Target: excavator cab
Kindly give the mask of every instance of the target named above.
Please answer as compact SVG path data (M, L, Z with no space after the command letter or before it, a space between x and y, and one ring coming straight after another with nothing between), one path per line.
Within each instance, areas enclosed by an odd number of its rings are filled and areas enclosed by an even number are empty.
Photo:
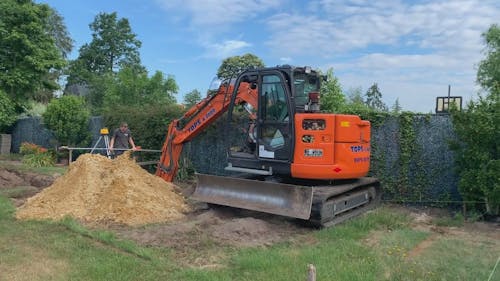
M275 175L290 176L291 169L294 153L294 129L295 113L310 109L309 93L319 93L320 84L317 73L310 70L306 73L305 68L269 68L261 70L250 70L242 74L235 82L235 88L239 88L239 83L251 83L257 94L256 104L251 106L249 111L247 102L241 103L236 102L241 100L240 96L247 93L238 91L233 92L228 112L228 124L225 135L229 137L228 152L228 164L227 170L231 171L251 173L259 175Z
M227 170L233 172L236 178L222 177L210 175L198 175L198 185L192 197L201 201L261 211L305 219L310 217L313 193L311 188L283 183L275 181L276 177L291 177L291 165L294 155L295 129L294 117L296 112L305 112L310 104L309 93L318 93L320 86L317 74L309 70L307 74L303 68L281 67L254 70L249 70L241 74L235 81L234 88L229 105L225 131L228 160ZM240 91L240 85L246 83L251 84L248 90ZM255 98L248 100L248 95ZM257 184L256 179L260 179Z

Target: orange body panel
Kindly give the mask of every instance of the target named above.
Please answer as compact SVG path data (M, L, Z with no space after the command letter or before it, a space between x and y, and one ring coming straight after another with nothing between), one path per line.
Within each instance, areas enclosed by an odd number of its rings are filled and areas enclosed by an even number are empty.
M295 144L294 159L291 165L291 177L311 179L346 179L363 177L367 175L370 165L370 125L369 121L361 120L358 116L350 115L326 114L322 113L300 113L295 115Z

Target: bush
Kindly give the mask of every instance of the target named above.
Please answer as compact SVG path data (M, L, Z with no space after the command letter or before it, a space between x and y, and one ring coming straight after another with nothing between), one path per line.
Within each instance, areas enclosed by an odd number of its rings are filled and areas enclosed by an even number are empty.
M59 143L67 145L74 145L81 144L87 141L90 135L88 129L88 125L90 114L83 99L76 96L62 96L64 97L52 100L47 107L46 111L43 115L43 119L48 129L53 131Z
M35 144L25 142L21 144L20 153L24 155L22 161L26 165L30 167L44 167L53 166L55 162L55 155L51 152L46 149Z
M47 151L47 149L39 146L35 144L26 142L23 142L20 147L20 152L22 155L26 155L42 153Z
M29 154L24 156L22 162L26 165L30 167L34 167L38 168L39 167L46 167L53 166L55 163L55 158L53 154L49 152L43 152L45 153Z
M16 114L15 109L15 105L7 95L1 90L0 91L0 132L3 132L5 130L14 123L17 117Z
M481 201L485 203L487 213L495 215L499 215L500 207L500 161L499 157L500 137L500 116L499 111L500 105L500 91L497 93L492 93L484 97L480 97L478 101L472 101L468 104L468 108L462 112L456 111L452 114L454 127L459 139L459 141L452 144L452 148L457 152L456 163L460 176L459 189L462 195L466 200L473 201Z

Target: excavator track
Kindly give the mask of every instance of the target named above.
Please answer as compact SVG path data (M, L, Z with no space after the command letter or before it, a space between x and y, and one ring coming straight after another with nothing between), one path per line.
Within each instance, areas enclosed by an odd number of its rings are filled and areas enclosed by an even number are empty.
M282 181L277 177L271 181L246 178L223 177L211 175L198 174L198 185L191 197L193 199L209 203L259 211L306 220L311 225L319 227L329 227L361 214L378 206L381 198L381 191L378 179L368 177L346 181L337 181L332 185L317 183L311 186L310 182L297 180L292 181L288 180Z
M379 181L375 178L366 177L355 180L340 183L335 185L321 186L317 186L313 187L313 200L309 222L314 225L320 227L329 227L340 223L346 220L357 216L377 207L380 203L381 199L381 190Z

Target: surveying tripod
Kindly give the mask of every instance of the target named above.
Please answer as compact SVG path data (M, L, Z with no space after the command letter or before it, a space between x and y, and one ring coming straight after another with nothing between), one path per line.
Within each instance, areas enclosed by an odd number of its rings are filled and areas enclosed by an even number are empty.
M109 145L110 145L109 134L109 130L106 128L102 128L100 131L100 135L98 139L90 152L92 154L102 140L103 142L104 140L104 144L107 157L111 159L112 157L111 151Z

